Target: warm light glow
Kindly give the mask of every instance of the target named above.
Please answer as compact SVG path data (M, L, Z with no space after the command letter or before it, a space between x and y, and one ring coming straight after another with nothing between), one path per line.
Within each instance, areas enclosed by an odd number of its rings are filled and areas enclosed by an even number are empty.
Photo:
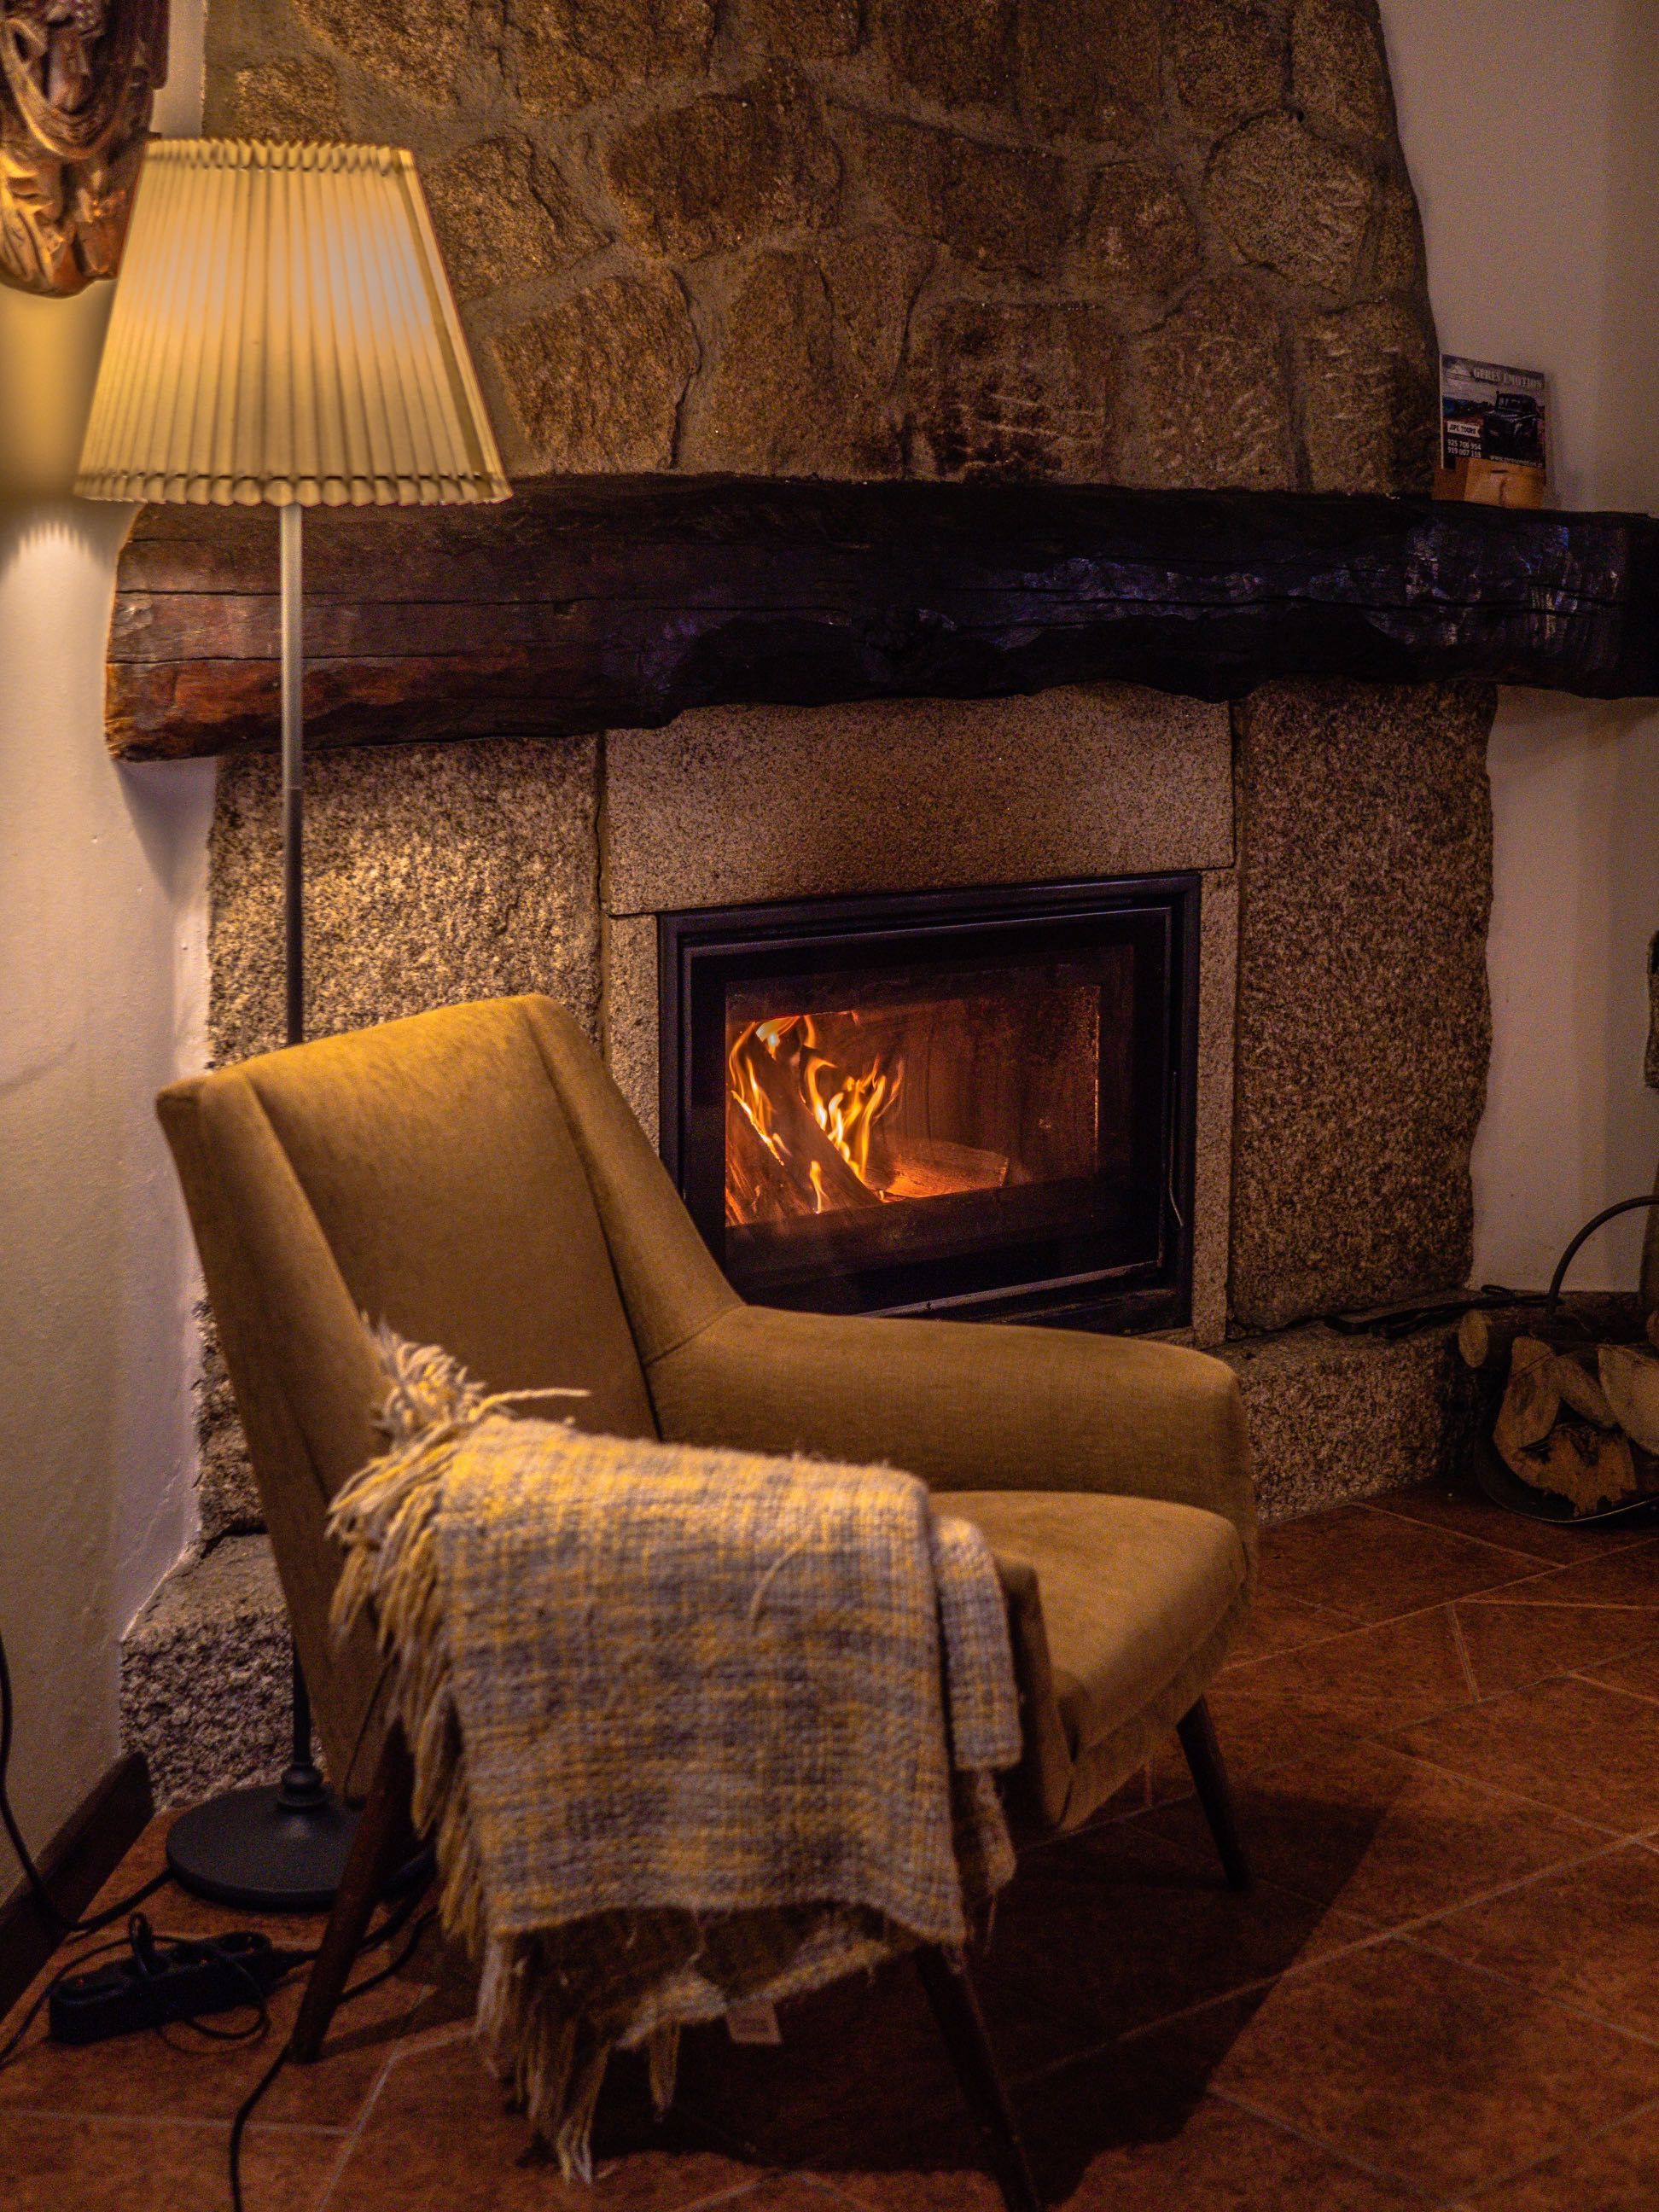
M792 1015L750 1023L740 1028L727 1055L731 1098L769 1155L796 1185L811 1194L813 1212L822 1213L848 1204L882 1202L893 1195L891 1166L872 1160L872 1143L878 1124L901 1096L903 1062L884 1065L879 1054L862 1073L849 1073L819 1050L819 1028L810 1015ZM736 1220L754 1218L728 1193L728 1212ZM833 1018L856 1024L857 1014L846 1013Z
M507 498L507 487L410 154L380 147L158 139L149 145L133 214L76 488L84 496L222 504L429 504Z
M963 1201L1036 1184L1085 1182L1099 1172L1102 995L1098 983L1032 979L1019 988L897 994L879 988L866 1005L811 1011L775 1011L749 986L726 1007L726 1213L728 1228L767 1231L830 1216L856 1237L902 1245L916 1226L907 1209L944 1204L960 1215Z

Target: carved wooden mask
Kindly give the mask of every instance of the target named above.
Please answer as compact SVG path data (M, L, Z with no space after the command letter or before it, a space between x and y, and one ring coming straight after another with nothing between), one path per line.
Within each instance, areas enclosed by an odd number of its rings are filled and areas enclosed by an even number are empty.
M115 275L149 121L154 88L166 79L168 0L0 0L0 279L32 291L67 296L97 277Z

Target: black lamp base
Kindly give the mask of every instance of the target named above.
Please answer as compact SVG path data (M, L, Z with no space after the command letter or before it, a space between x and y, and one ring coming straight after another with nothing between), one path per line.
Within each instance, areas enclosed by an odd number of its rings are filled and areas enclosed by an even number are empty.
M292 1771L279 1784L240 1790L212 1800L180 1816L169 1832L166 1853L170 1874L187 1891L216 1902L264 1913L318 1913L330 1910L345 1869L359 1817L322 1786L296 1789Z

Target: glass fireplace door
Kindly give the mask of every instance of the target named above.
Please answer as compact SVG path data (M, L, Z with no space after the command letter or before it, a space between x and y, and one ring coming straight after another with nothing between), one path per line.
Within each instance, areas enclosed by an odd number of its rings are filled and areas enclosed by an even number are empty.
M1124 1325L1126 1299L1145 1308L1139 1326L1167 1325L1186 1298L1194 887L1186 880L741 909L664 918L664 1148L700 1229L736 1288L754 1303L837 1311L1098 1310L1105 1325Z

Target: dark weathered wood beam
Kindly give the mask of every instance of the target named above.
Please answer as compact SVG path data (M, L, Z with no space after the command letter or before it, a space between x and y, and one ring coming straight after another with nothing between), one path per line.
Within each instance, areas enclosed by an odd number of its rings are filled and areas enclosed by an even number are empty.
M1114 678L1210 699L1236 698L1275 675L1338 675L1393 681L1480 678L1612 696L1659 693L1659 523L1644 516L1528 513L1417 501L980 483L845 483L661 477L526 482L505 507L317 512L307 528L307 700L310 741L325 744L572 733L663 723L689 707L748 701L806 704L890 696L1009 696L1066 683ZM276 524L270 510L144 509L120 562L108 671L108 739L125 758L176 757L267 746L276 740Z

